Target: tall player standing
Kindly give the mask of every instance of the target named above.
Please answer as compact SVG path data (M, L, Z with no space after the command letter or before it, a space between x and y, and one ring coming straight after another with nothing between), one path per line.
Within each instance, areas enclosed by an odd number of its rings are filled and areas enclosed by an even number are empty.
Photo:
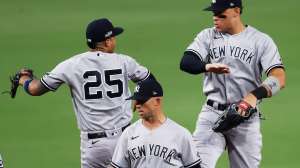
M47 73L39 80L33 78L26 70L20 71L20 79L19 84L23 86L25 90L29 95L38 96L50 91L55 91L61 84L66 83L70 87L74 109L77 119L78 126L81 132L81 164L82 168L103 168L108 166L111 160L114 149L118 139L122 132L129 124L132 118L131 102L124 99L131 95L128 86L128 81L131 80L135 82L154 78L146 68L140 65L132 58L125 55L114 53L116 42L115 37L123 32L123 29L119 27L114 27L108 19L105 18L92 21L87 27L86 32L87 44L91 50L74 56L57 65L51 72Z
M199 115L194 133L195 142L203 162L203 166L211 168L215 167L217 161L227 146L230 163L230 167L237 168L252 168L259 167L261 159L262 137L260 130L260 124L259 113L257 113L248 120L242 123L236 127L221 133L214 132L212 129L214 123L231 102L239 104L239 111L240 115L246 115L243 106L254 107L259 111L258 105L261 100L276 95L285 85L285 71L277 47L271 38L266 34L259 31L253 27L248 25L244 25L241 19L242 8L242 4L241 0L213 0L210 6L204 10L213 11L213 17L214 27L205 29L199 33L192 43L188 47L184 53L180 65L181 70L191 74L197 74L204 73L203 91L207 97L207 101ZM267 75L267 79L262 79L263 72Z

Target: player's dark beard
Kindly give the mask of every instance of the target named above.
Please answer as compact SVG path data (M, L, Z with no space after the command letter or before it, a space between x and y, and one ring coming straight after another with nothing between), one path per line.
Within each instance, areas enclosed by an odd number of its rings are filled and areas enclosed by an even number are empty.
M152 112L148 112L148 113L143 115L143 119L149 122L153 121L155 118L155 117Z

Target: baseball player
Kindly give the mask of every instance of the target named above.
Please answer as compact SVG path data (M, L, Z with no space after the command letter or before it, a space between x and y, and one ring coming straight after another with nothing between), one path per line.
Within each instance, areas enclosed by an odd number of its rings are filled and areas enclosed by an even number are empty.
M230 103L237 103L238 111L242 117L246 115L245 110L251 107L259 111L258 104L263 98L267 98L273 96L281 90L285 85L285 71L277 47L271 38L268 34L263 33L251 26L244 24L241 19L242 9L242 0L213 0L210 6L204 9L213 13L213 19L214 27L205 29L199 33L191 44L187 48L182 58L180 65L181 70L191 74L199 74L204 73L203 91L207 97L207 101L203 106L198 118L195 131L193 135L195 140L198 151L202 159L204 167L213 168L226 146L227 148L231 168L258 168L261 160L262 136L260 130L260 121L258 112L251 116L251 118L237 126L227 131L217 133L212 130L213 124L224 111ZM263 80L262 78L263 72L267 77Z
M74 110L76 115L78 126L81 132L81 164L82 168L98 168L107 167L110 163L115 146L120 135L129 124L132 118L131 102L124 99L131 95L128 86L128 80L135 82L152 79L155 79L146 68L140 65L132 58L126 55L114 53L116 42L116 36L123 32L122 27L114 27L108 19L103 18L95 20L88 24L86 31L87 44L91 50L74 56L58 64L52 71L45 74L40 80L34 79L28 70L22 70L19 74L20 77L19 84L22 85L27 93L33 96L41 95L49 91L56 91L61 84L65 83L70 87Z
M200 168L200 159L196 154L196 153L190 132L164 115L162 108L163 98L163 91L161 85L155 80L148 80L137 83L135 92L132 97L128 98L136 101L134 103L141 119L137 121L126 129L119 140L113 156L111 166L117 168L162 168L177 167Z

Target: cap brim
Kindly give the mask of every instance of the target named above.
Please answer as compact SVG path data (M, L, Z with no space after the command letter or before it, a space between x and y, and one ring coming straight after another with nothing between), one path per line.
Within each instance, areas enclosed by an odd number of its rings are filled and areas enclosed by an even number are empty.
M113 36L116 36L121 34L124 30L123 28L119 27L115 27L113 30Z
M134 100L134 95L131 96L125 99L126 100Z
M219 7L207 6L209 7L202 9L205 11L215 11L222 12L226 10L228 8L223 8Z
M210 6L203 9L205 11L212 11L212 6Z
M151 98L152 97L146 98L148 97L142 97L134 94L134 95L131 96L125 99L126 100L134 100L145 101L145 102Z

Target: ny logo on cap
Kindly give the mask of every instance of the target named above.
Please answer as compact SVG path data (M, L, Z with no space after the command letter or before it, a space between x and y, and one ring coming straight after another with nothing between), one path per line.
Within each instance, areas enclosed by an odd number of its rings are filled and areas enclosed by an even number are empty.
M140 86L138 84L135 88L135 92L139 92Z
M108 36L112 35L112 31L110 31L106 33L105 36L106 37L110 37Z

